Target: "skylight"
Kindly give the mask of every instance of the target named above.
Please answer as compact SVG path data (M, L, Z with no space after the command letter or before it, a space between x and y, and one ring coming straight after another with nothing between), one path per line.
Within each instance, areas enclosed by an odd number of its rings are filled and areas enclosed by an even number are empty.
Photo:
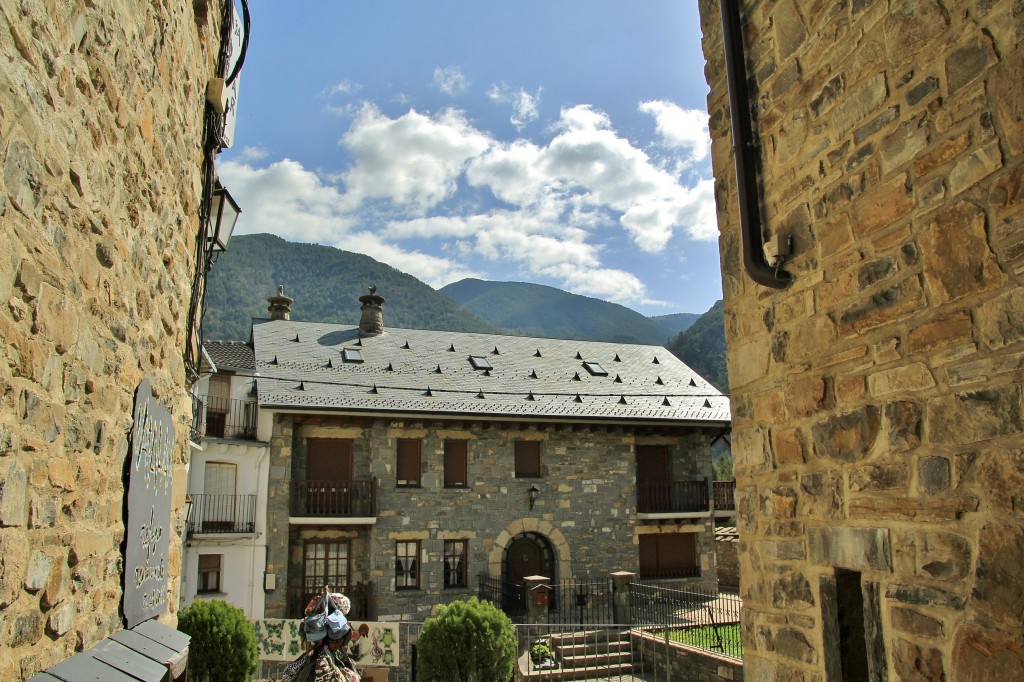
M591 375L596 376L608 376L608 372L602 368L600 364L596 362L584 362L583 366Z
M349 363L361 363L364 361L360 350L349 348L342 349L342 357L344 362Z
M469 356L469 360L473 368L477 370L488 370L493 368L489 361L485 357L481 356Z

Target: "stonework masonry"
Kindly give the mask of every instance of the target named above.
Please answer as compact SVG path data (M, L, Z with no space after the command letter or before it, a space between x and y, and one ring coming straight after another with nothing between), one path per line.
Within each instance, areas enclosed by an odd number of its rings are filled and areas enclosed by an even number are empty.
M740 0L752 110L731 113L752 118L757 142L764 236L791 237L792 254L784 265L794 282L778 291L754 284L743 268L719 0L700 0L715 174L733 415L746 680L834 680L858 666L873 679L1024 680L1024 523L1024 96L1024 4L1016 0ZM860 664L839 655L853 648L837 621L858 613L866 636Z
M352 583L374 583L377 618L421 622L441 603L476 595L478 574L501 577L504 552L517 534L534 532L551 540L557 575L547 576L553 580L604 578L617 569L638 572L638 535L650 532L697 533L701 576L684 582L712 590L717 582L712 518L707 516L656 523L638 523L635 509L636 487L635 444L669 445L674 480L699 480L711 474L710 435L698 430L675 436L642 436L626 428L598 433L568 425L532 425L491 422L442 422L377 418L328 418L298 425L292 415L277 414L271 444L271 486L268 499L268 571L277 574L278 588L267 595L267 617L283 617L286 612L286 584L302 580L302 542L309 538L350 540ZM305 444L308 438L345 438L354 440L354 477L377 479L379 511L372 526L311 526L288 529L288 481L305 479ZM422 438L422 486L405 489L396 487L395 452L397 438ZM395 542L401 540L420 540L422 553L421 589L395 590ZM454 589L443 586L443 544L445 539L468 539L468 587ZM444 488L443 445L445 439L467 439L469 487L462 489ZM512 443L516 440L542 441L542 478L515 478ZM533 484L540 489L534 510L529 509L527 490Z
M172 535L168 571L170 613L161 618L174 625L181 549L180 534L190 413L182 356L198 226L204 86L213 71L219 39L220 5L206 2L102 2L6 0L0 4L0 338L0 656L0 680L24 679L94 644L121 627L124 470L135 388L148 377L158 398L176 418Z

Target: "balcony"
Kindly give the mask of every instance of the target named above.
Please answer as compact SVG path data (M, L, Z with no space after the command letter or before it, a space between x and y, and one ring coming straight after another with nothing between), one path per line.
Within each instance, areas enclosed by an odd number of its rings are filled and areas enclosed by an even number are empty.
M191 494L192 508L187 527L189 536L200 534L250 534L255 532L256 495L229 495Z
M735 481L716 481L713 483L714 505L716 512L729 511L731 516L736 509L735 500Z
M231 399L212 396L201 396L200 403L202 407L198 424L199 435L208 438L218 438L248 440L256 440L257 406L256 401Z
M375 518L377 514L376 487L376 479L369 480L293 480L290 484L289 509L291 518L298 517L320 519L366 519Z
M376 616L375 591L373 583L368 582L349 586L342 586L330 585L331 592L339 592L348 597L351 603L351 609L347 616L348 620L373 620ZM323 594L323 585L305 587L301 586L288 586L286 592L286 618L302 618L305 608L313 598Z
M642 514L652 514L677 516L691 514L705 516L710 509L709 502L708 479L698 481L644 482L637 483L637 513Z

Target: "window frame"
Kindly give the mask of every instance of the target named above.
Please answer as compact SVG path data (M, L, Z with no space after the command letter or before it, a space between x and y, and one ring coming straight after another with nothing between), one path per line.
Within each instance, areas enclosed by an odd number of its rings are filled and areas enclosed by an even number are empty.
M397 540L395 546L395 591L420 590L421 566L421 540ZM401 559L411 559L412 563L408 569L402 568ZM408 551L412 547L412 554Z
M443 563L444 567L443 588L448 589L464 589L469 587L468 578L468 547L469 541L465 539L443 540ZM455 568L450 567L449 559L458 559L458 564Z
M397 488L422 488L422 439L416 438L398 438L396 444L396 466L395 471ZM411 473L414 469L416 475L415 479L407 477L403 478L403 474Z
M443 443L444 451L444 458L443 487L449 489L463 489L468 488L468 439L445 439Z
M543 471L541 461L541 442L534 440L516 440L514 444L514 478L543 478Z
M352 561L351 542L348 538L335 538L331 539L319 538L306 538L303 543L302 566L302 584L305 591L322 591L324 585L328 584L339 589L350 586ZM308 568L311 563L323 563L323 570L322 575L310 575ZM323 546L323 556L310 556L310 547ZM343 562L334 565L343 567L340 572L336 570L332 572L330 562ZM335 547L339 549L338 556L331 557L330 547ZM313 584L311 580L315 580L317 584Z
M196 595L211 594L222 594L223 554L198 554L197 588ZM206 578L213 575L215 579L215 584L211 586ZM216 566L210 566L211 560L216 560L212 562Z
M492 370L493 367L489 360L484 356L471 355L468 359L471 365L474 370Z

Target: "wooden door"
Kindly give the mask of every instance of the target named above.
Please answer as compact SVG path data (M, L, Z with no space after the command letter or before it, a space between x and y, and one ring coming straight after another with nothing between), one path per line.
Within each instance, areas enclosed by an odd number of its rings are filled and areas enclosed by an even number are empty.
M351 510L353 467L353 441L349 439L308 439L307 444L306 473L307 485L306 512L315 515L347 515Z
M668 447L664 446L637 446L637 497L638 511L647 513L663 511L669 511L671 506L671 473Z

